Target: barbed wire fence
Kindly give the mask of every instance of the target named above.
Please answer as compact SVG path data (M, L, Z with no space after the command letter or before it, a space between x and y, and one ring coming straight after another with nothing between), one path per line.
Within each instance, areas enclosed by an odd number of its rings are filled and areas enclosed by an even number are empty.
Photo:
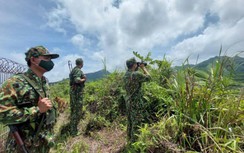
M25 65L23 65L9 59L4 58L0 57L0 88L5 80L6 80L13 75L18 73L22 73L26 71L27 70L27 66ZM9 128L1 124L0 125L0 153L4 151L5 140L6 140L9 130Z

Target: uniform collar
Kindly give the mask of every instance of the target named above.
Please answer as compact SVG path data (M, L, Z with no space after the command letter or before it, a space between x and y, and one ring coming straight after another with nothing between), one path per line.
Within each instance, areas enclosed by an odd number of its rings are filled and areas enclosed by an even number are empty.
M25 75L27 76L32 80L36 82L46 82L46 79L43 75L42 78L40 78L30 69L28 69L26 73L25 71Z

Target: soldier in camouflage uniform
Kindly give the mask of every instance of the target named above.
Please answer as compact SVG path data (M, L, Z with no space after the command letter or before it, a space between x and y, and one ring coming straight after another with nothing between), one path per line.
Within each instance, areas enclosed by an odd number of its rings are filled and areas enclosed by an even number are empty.
M45 153L49 152L50 146L54 143L53 138L53 126L56 120L56 109L49 98L49 89L48 85L47 80L43 75L45 72L49 71L53 68L54 64L51 60L60 56L57 54L50 54L48 50L42 46L38 46L29 49L26 53L26 59L29 69L24 73L15 75L5 81L0 90L0 122L6 125L11 127L14 125L23 141L25 146L29 152ZM12 136L10 131L6 144L5 151L10 153L19 152L23 152L20 146L17 145L16 140Z
M128 69L123 78L124 79L126 94L126 101L127 123L127 137L130 143L131 143L135 142L137 138L135 134L138 134L138 127L141 126L145 119L146 115L145 104L143 103L141 87L143 82L145 82L150 81L151 77L144 64L139 64L139 62L136 62L135 58L131 58L126 61L126 64ZM142 69L143 73L137 71L138 67Z
M78 131L77 127L82 115L83 99L83 90L85 86L86 77L82 71L81 69L83 66L83 61L81 58L77 58L79 59L76 59L76 67L73 68L69 76L70 78L70 107L71 111L70 118L70 132L72 136L75 136L80 134Z

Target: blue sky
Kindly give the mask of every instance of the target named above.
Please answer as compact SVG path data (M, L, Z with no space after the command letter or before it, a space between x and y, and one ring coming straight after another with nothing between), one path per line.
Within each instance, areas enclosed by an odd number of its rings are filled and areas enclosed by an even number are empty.
M45 74L50 81L58 81L68 77L69 71L67 61L72 61L74 67L75 58L82 57L84 61L84 66L83 71L87 73L101 70L104 66L103 62L106 58L106 66L109 71L117 69L125 70L125 60L133 56L132 51L136 51L142 55L146 55L151 51L153 59L162 59L165 55L168 60L172 60L174 65L180 65L188 56L191 63L196 63L196 59L199 55L198 63L214 56L218 55L221 44L225 55L233 56L244 50L244 0L173 0L169 1L161 0L57 0L24 0L20 1L14 0L0 0L0 57L7 58L25 65L24 54L30 47L42 45L49 49L51 52L60 54L60 58L54 60L55 67L52 71Z

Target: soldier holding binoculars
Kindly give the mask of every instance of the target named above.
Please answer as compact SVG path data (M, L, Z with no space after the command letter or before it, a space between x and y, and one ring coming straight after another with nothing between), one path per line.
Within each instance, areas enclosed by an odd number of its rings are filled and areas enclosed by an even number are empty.
M138 126L141 126L142 124L145 120L146 113L145 109L145 105L143 102L142 98L143 94L142 95L141 87L143 82L147 82L151 80L151 77L145 66L147 65L147 63L141 62L137 62L134 57L126 61L126 64L128 69L123 78L126 92L126 104L127 120L128 118L127 125L127 136L130 143L131 143L135 142L137 138L135 134L138 134ZM139 67L142 69L143 73L137 71Z

